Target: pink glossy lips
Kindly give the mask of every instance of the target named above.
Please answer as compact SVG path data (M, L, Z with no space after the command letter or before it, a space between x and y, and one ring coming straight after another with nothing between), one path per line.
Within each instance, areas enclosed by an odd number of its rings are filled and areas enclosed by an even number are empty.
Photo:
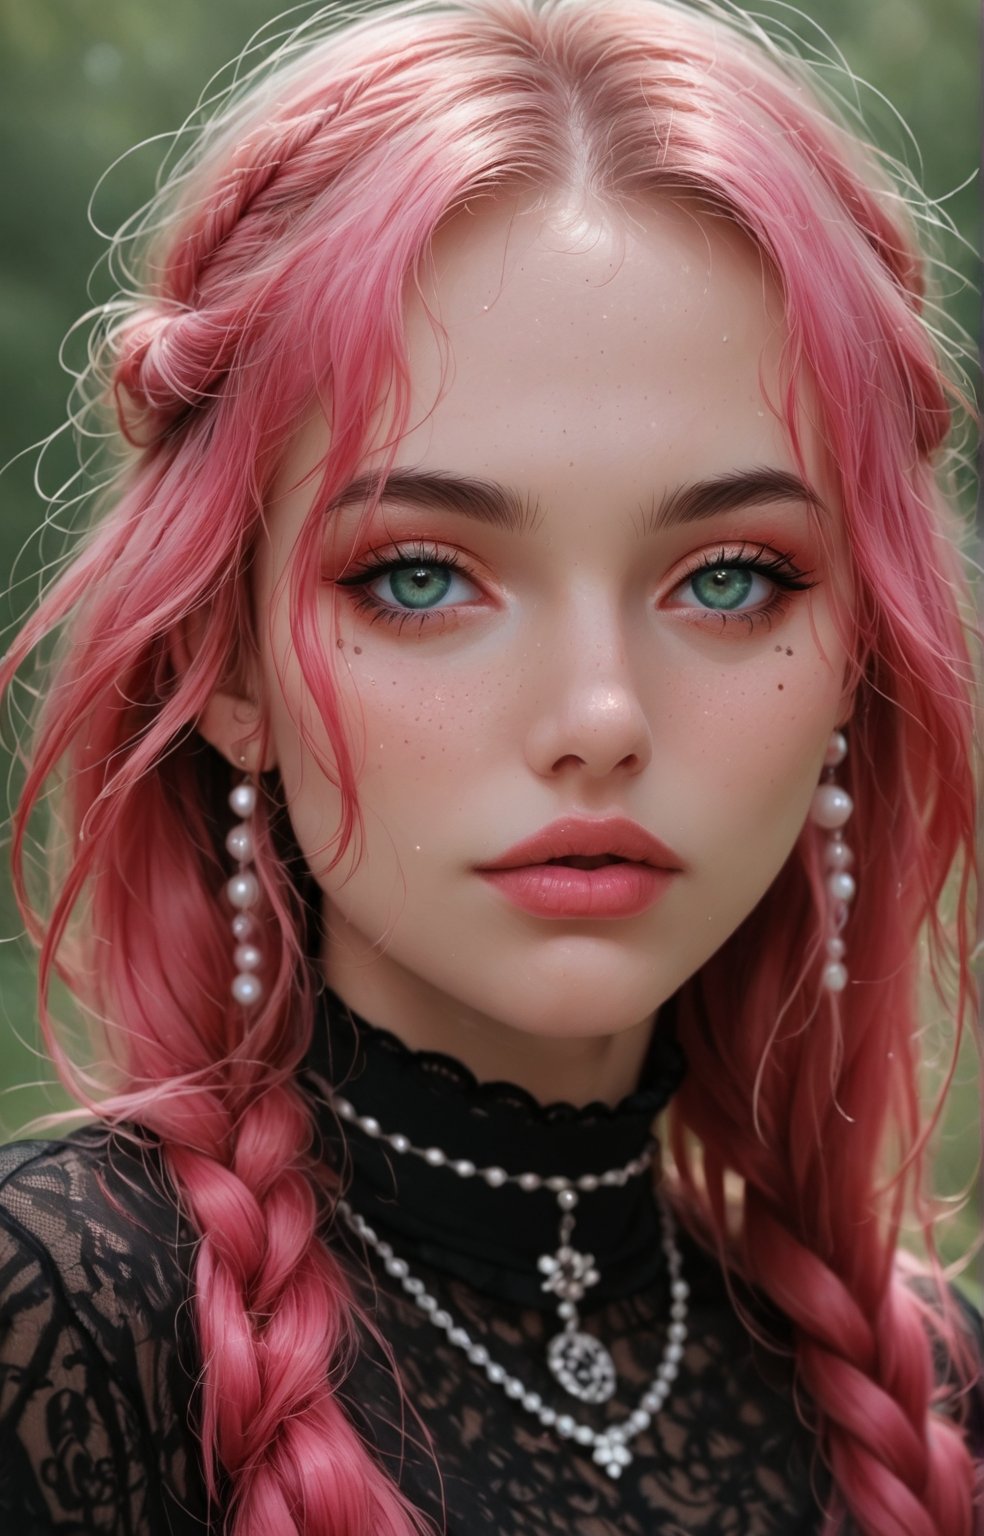
M682 870L682 862L673 851L635 823L622 818L595 819L569 818L555 822L511 848L492 865L482 867L478 872L516 906L537 916L559 918L616 918L637 915L652 905L670 884L673 874Z

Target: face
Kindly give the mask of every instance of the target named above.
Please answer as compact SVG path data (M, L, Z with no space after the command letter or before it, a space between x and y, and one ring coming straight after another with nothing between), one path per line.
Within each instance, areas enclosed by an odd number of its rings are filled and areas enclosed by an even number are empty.
M831 731L850 713L833 594L846 591L847 565L838 509L824 472L819 436L803 412L806 485L767 398L780 399L781 303L755 252L733 226L663 203L594 220L497 201L456 215L436 239L433 267L407 309L413 408L393 471L412 471L360 532L364 496L334 515L323 542L323 630L357 763L365 833L361 856L326 871L341 804L328 772L333 750L291 645L286 575L312 493L307 473L324 458L330 437L321 412L314 413L283 463L256 572L263 666L260 692L297 839L324 892L324 974L351 1006L382 1023L420 1019L562 1040L633 1031L719 948L766 892L801 834ZM665 845L673 874L590 875L584 869L493 879L481 872L529 836L568 818L594 823L622 817ZM439 497L426 475L496 484L514 506L512 519L468 487ZM833 558L826 558L809 516L808 496L818 496Z

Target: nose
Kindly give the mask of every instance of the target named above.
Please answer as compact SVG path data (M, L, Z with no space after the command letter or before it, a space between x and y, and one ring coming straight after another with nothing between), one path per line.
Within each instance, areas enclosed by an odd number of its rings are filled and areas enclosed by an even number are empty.
M526 744L526 754L530 767L540 776L554 778L567 772L599 781L613 774L636 775L652 760L653 746L650 724L631 671L623 635L614 617L601 624L596 604L588 622L572 623L542 641L541 652L551 658L541 678Z

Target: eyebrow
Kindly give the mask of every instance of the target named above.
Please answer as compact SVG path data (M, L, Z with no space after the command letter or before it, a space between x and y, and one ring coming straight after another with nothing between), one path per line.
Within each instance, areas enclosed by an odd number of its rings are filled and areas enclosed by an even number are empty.
M394 468L382 483L375 473L356 477L331 501L329 512L364 503L379 492L381 501L398 501L408 505L450 511L513 533L529 533L536 520L539 505L505 485L447 471ZM696 522L749 505L774 504L780 502L806 502L821 511L827 511L821 499L807 483L794 473L769 466L731 471L669 490L643 510L642 535L647 536L673 527Z

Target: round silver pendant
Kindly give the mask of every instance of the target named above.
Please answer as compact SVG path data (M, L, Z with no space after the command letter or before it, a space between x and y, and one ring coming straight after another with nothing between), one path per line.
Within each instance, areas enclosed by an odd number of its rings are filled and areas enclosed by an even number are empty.
M585 1333L572 1330L557 1334L549 1343L547 1353L549 1368L555 1377L568 1393L584 1402L601 1403L609 1400L614 1394L616 1386L616 1370L611 1354L597 1339Z

